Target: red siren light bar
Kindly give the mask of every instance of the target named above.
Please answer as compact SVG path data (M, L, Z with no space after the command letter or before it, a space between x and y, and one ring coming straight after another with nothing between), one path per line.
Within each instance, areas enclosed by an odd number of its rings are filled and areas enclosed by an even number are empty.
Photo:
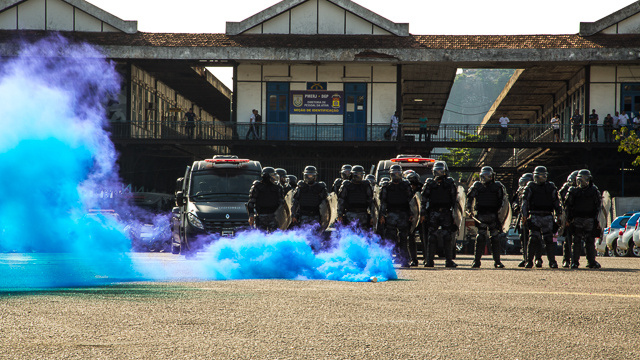
M250 161L249 159L226 158L225 158L221 158L217 159L205 159L205 162L214 163L246 163Z
M395 159L390 159L391 162L401 162L420 163L429 163L437 161L435 159L425 158L393 158Z

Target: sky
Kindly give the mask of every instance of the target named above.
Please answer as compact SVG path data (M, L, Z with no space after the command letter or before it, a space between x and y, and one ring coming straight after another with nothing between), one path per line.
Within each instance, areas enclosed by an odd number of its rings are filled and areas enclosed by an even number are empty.
M426 35L505 35L528 34L578 34L580 22L594 22L632 3L632 0L585 1L581 0L541 0L535 1L493 0L450 0L446 1L420 0L355 0L358 4L394 22L409 23L409 32L413 34ZM138 20L138 30L148 32L224 33L227 21L239 22L280 1L278 0L235 0L231 1L209 0L89 0L89 2L124 20ZM231 89L231 71L213 71Z

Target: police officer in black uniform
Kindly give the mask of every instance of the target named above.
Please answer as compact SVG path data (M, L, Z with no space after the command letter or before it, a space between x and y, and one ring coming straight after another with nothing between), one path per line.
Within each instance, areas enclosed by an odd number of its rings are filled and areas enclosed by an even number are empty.
M597 218L602 206L602 199L601 194L598 189L593 183L590 171L586 169L583 169L578 172L576 179L576 186L569 189L565 202L567 219L567 223L573 236L572 243L572 253L571 268L575 269L579 267L579 261L582 250L582 243L584 240L587 263L587 267L597 269L602 266L596 261L595 235L601 232L600 226Z
M399 164L391 165L390 172L391 182L387 183L381 188L380 199L381 204L380 209L380 222L385 225L385 231L384 238L393 242L402 267L410 267L414 260L417 267L417 260L411 259L408 250L408 234L412 217L409 204L413 196L410 183L403 179L402 168Z
M457 265L453 260L453 233L457 230L454 221L453 215L454 207L457 201L457 188L453 180L449 175L447 163L443 161L439 161L434 164L433 171L434 177L427 180L422 189L421 198L421 221L426 229L425 233L427 237L427 248L422 252L426 253L425 262L424 267L433 267L438 236L441 236L444 244L445 262L445 267L456 267Z
M476 239L474 255L474 260L472 264L472 268L479 268L481 265L481 259L488 238L490 241L495 268L505 268L500 259L500 235L503 231L502 227L503 225L498 217L498 213L502 206L505 194L503 185L499 182L495 180L495 174L493 170L490 166L486 166L481 169L479 177L481 181L476 181L469 189L467 195L467 213L472 215L474 210L472 207L475 199L475 216L471 216L475 221L478 232Z
M534 255L542 245L541 241L544 241L547 249L547 256L550 268L557 268L558 265L555 259L555 247L553 240L554 222L557 223L562 211L560 204L557 188L553 182L547 181L548 175L546 167L542 166L537 166L533 173L534 180L528 183L524 191L522 210L523 217L529 230L529 239L526 268L532 268Z
M306 166L303 173L303 180L299 181L295 192L292 199L292 223L303 225L320 225L321 221L320 206L323 201L327 199L327 187L325 183L317 181L317 170L315 166Z
M280 177L273 167L266 167L262 169L262 181L255 180L250 190L249 201L247 204L247 208L249 215L249 223L251 227L255 224L256 228L268 231L273 231L278 229L279 225L276 218L275 213L279 206L284 205L284 194L283 189L280 185Z
M571 256L572 236L571 231L569 227L565 226L563 234L558 234L564 236L565 240L563 244L563 253L562 264L563 268L569 268L570 266L572 257ZM560 203L566 213L566 208L565 201L570 188L576 186L576 179L579 171L577 170L571 173L567 178L567 180L559 190Z
M295 175L289 174L287 176L288 180L288 184L294 189L297 187L298 181L297 177Z
M523 260L518 265L518 267L525 267L527 260L527 256L529 233L528 228L525 223L522 213L522 203L524 195L524 190L529 182L533 180L533 173L524 173L519 180L519 187L513 199L513 208L514 214L517 214L516 226L518 230L521 247L523 255ZM541 250L535 254L536 264L542 265L541 254Z
M293 188L293 186L289 184L289 183L286 170L282 168L279 168L275 169L275 170L277 174L278 174L280 178L279 183L281 187L282 185L284 196L286 196Z
M369 214L373 213L373 194L369 182L364 180L364 168L359 165L354 165L351 171L351 180L344 180L339 190L338 205L338 221L344 224L355 222L359 228L364 229L370 228L372 224L372 220Z
M408 181L411 186L412 192L412 198L418 193L422 190L423 183L421 181L419 173L418 175L414 170L409 170L404 172L405 179ZM418 262L417 257L417 246L415 237L417 232L413 231L409 231L408 241L409 245L409 250L412 261L411 262L411 266L417 266ZM418 230L419 236L425 250L426 252L426 240L423 236L422 227L418 218L418 224L415 230Z
M351 176L352 166L348 164L345 164L341 166L340 177L335 179L335 180L332 187L332 191L338 195L339 193L340 188L344 180L351 180Z

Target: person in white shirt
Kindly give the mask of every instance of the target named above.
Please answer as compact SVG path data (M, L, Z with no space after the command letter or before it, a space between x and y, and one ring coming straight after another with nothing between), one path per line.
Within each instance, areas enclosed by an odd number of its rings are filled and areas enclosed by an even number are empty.
M391 131L392 129L391 137L391 141L393 141L397 140L398 130L399 120L398 115L398 111L395 111L394 115L391 118Z
M619 118L619 113L620 112L616 111L613 117L613 129L616 130L620 129Z
M624 110L622 110L620 115L619 116L618 120L619 128L625 127L627 126L629 122L629 118L626 114Z
M559 114L555 114L550 120L553 131L554 141L556 142L560 142L560 123Z
M501 141L506 141L507 137L507 128L508 124L510 121L506 114L502 114L504 115L499 119L499 121L501 128Z

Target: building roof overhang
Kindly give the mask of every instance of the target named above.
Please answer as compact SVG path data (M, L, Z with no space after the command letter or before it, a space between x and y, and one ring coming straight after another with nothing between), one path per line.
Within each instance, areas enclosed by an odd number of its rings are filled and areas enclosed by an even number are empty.
M582 36L590 36L598 33L613 25L622 21L640 12L640 0L633 3L603 18L594 22L581 22L579 34Z
M301 4L308 0L284 0L240 22L226 22L226 35L238 35ZM409 24L405 23L395 23L349 0L326 0L329 2L368 21L393 34L399 36L409 36Z

